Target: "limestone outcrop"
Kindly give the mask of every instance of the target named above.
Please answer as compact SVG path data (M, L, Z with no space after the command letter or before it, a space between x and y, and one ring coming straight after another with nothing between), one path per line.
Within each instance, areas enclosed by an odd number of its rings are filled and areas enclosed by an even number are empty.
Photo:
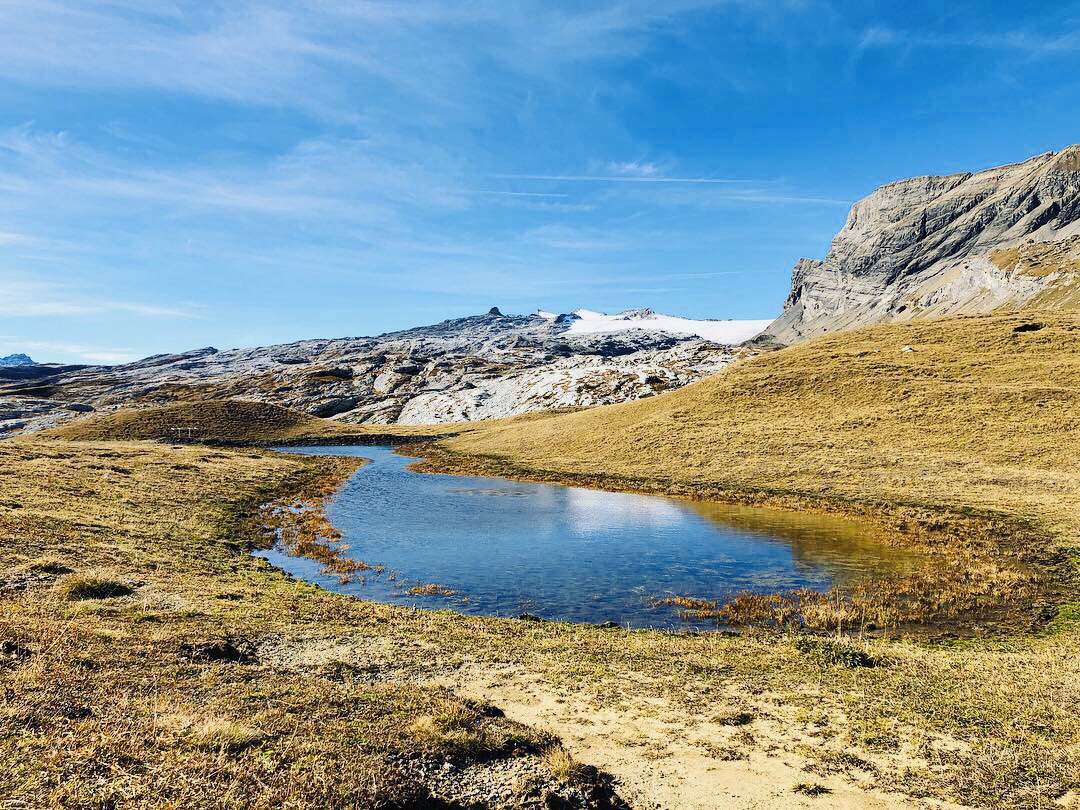
M791 291L782 314L766 332L783 345L828 332L881 322L1008 309L1080 307L1080 149L1079 145L1015 164L978 172L938 177L920 177L885 185L854 205L824 260L801 259L794 268Z

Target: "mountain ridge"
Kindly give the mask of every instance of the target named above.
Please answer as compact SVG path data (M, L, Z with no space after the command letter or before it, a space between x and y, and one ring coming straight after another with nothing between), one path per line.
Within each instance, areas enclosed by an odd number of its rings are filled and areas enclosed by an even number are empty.
M687 333L674 334L635 320L656 316L630 310L617 330L579 334L572 328L582 320L577 316L505 315L494 308L485 313L371 337L311 339L264 347L221 350L211 347L149 357L124 365L69 368L0 386L0 429L35 430L66 421L72 412L170 404L174 402L242 399L285 407L311 415L359 424L425 424L499 418L541 410L582 407L641 398L685 385L724 367L742 351ZM748 336L765 324L754 322L744 329Z

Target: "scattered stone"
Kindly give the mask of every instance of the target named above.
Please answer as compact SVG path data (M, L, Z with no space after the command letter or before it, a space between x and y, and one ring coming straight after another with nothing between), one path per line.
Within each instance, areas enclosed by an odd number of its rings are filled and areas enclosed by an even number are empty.
M31 650L10 640L6 640L0 643L0 668L9 668L14 667L30 658L33 654Z
M255 662L256 658L253 652L253 645L245 641L235 641L228 639L220 639L197 643L185 643L181 645L181 652L195 662L218 662L246 664Z
M464 763L441 762L430 756L402 757L394 765L423 783L435 800L445 802L446 806L492 810L539 810L581 808L585 810L629 810L629 805L618 796L611 776L591 766L580 766L572 779L561 779L554 776L536 756L514 757Z
M721 725L725 726L736 727L746 725L752 722L755 718L753 714L748 712L743 711L734 713L717 718L717 722Z
M94 712L88 707L64 703L58 706L56 710L56 714L68 720L75 721L86 719L93 716Z

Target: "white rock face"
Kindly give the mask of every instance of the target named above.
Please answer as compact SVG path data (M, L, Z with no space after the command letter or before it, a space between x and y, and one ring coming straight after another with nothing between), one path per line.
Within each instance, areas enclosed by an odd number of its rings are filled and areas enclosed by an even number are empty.
M722 369L734 358L730 352L693 341L662 350L647 349L622 356L583 355L560 359L550 364L525 369L479 382L472 388L419 394L408 401L397 418L399 424L423 424L470 421L506 417L539 410L607 404L646 397L661 391L680 387Z
M766 332L783 343L851 327L894 320L992 311L999 308L1076 305L1080 288L1080 145L1059 152L1045 154L1021 163L971 174L916 178L887 185L855 204L824 261L803 259L795 266L791 292L782 315Z
M758 331L760 323L691 321L641 311L606 317L606 329L574 329L580 324L591 325L593 319L548 313L507 317L494 308L486 314L374 337L310 340L274 347L220 351L210 348L174 355L164 355L121 366L45 369L25 382L0 376L0 430L17 425L29 430L70 416L79 406L102 410L191 399L240 398L274 403L324 417L359 423L439 423L503 417L544 409L598 405L636 399L685 385L726 366L734 357L730 346L701 338L684 324L723 325L710 334L740 337ZM661 330L660 326L675 324L683 330L680 335Z

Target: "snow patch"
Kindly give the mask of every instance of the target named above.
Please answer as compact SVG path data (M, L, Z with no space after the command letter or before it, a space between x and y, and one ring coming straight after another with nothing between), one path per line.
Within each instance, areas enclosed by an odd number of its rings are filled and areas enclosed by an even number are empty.
M28 355L20 353L8 355L4 357L0 357L0 366L24 366L37 365Z
M741 343L752 338L764 330L773 321L769 320L697 320L657 314L649 310L634 310L614 315L580 309L573 313L576 317L568 330L568 334L585 334L608 333L638 329L649 331L661 331L676 334L694 335L719 344L728 345Z

